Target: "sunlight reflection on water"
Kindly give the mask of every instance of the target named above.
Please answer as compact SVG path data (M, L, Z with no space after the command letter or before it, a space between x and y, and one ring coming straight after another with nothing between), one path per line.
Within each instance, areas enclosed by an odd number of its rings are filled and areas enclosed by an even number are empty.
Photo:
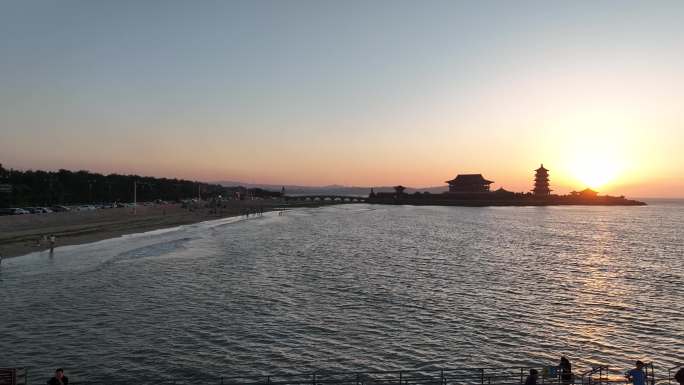
M27 366L47 376L54 367L63 366L76 378L100 380L112 375L122 380L270 373L276 371L403 369L430 366L478 366L554 364L561 353L568 354L579 369L598 362L627 367L636 358L651 360L665 367L683 359L684 323L681 319L684 242L684 205L654 205L643 207L555 207L479 208L352 205L292 211L283 216L272 215L248 220L232 219L73 247L58 248L53 259L42 253L4 261L0 273L1 366Z

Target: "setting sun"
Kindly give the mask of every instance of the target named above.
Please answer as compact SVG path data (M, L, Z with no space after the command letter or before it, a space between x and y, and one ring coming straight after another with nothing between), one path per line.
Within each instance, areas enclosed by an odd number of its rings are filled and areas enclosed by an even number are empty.
M622 170L621 164L615 160L605 156L584 156L576 160L571 164L570 168L573 175L576 179L585 185L581 187L589 187L595 189L605 186L607 184L616 180Z

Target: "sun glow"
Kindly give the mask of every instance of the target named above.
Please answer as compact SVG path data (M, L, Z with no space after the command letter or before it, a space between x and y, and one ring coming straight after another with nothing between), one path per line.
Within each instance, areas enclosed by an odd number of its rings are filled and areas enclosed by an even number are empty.
M583 187L589 187L593 189L597 189L606 185L616 180L622 171L622 167L620 162L608 156L602 155L597 156L582 156L571 163L570 170L574 177L586 186Z
M578 191L585 188L590 188L603 193L611 192L614 187L624 184L626 176L634 174L634 165L636 153L634 149L638 148L631 133L637 130L632 128L631 122L623 120L618 113L601 112L593 114L580 114L575 120L569 118L562 130L563 136L555 139L557 143L562 142L560 153L562 167L560 167L563 180L569 188ZM572 127L582 127L577 130Z

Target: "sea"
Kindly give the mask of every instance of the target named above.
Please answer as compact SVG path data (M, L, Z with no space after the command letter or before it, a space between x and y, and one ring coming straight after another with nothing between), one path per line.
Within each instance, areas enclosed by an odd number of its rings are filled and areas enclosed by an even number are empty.
M626 370L638 359L653 363L657 374L684 362L684 200L652 200L648 206L614 207L561 206L551 207L447 207L350 204L272 212L256 217L229 218L116 238L84 245L58 247L53 254L41 252L4 260L0 267L0 367L26 367L32 383L44 383L57 367L64 368L72 383L210 383L219 377L331 371L371 371L446 368L556 365L561 354L569 358L577 372L601 364Z

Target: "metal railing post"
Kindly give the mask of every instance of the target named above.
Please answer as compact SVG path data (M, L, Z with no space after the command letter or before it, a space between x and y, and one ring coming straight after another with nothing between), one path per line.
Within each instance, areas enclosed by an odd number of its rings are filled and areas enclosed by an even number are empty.
M653 363L654 362L650 362L649 364L651 371L651 385L655 385L655 375Z
M440 384L444 385L445 383L444 373L444 369L441 369L440 372Z
M520 385L524 384L523 383L524 368L521 367L520 370Z
M402 381L403 375L402 377L402 373L400 370L399 375L399 385L403 384L402 383Z
M484 385L484 368L481 368L480 371L481 377L480 375L481 379L481 385Z

